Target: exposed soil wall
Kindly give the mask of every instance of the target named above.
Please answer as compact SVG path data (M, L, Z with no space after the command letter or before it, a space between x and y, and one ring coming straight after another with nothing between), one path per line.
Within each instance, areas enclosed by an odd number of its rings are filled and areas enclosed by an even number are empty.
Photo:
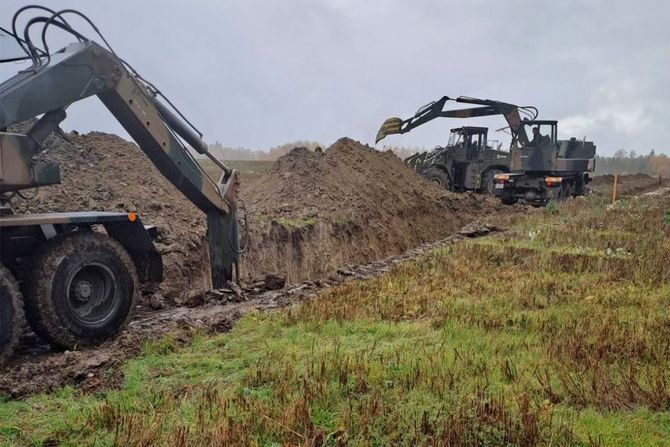
M446 191L420 177L391 152L380 152L348 138L342 138L324 152L314 152L299 147L277 160L270 172L242 190L253 218L251 249L244 260L244 270L252 274L261 274L263 270L285 270L290 280L299 280L326 275L343 264L365 262L401 252L425 242L441 239L473 218L500 208L496 200L478 194L457 194Z

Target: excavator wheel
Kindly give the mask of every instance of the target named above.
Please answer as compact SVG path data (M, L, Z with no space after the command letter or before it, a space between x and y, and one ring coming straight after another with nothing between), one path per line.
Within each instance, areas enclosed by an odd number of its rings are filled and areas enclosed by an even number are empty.
M24 325L22 301L22 296L16 280L9 270L0 264L0 365L6 359L11 356L16 345Z
M96 344L119 333L127 323L134 308L138 282L136 271L129 255L121 245L105 235L88 231L78 231L54 238L46 244L36 257L26 300L26 310L28 321L38 335L57 346L69 349L79 346Z
M482 180L482 187L481 189L484 194L494 195L494 191L495 185L494 179L495 175L503 172L502 170L496 169L490 169L484 173Z
M448 176L445 172L435 168L433 168L424 173L425 178L430 181L438 184L443 188L448 190L451 189L451 184L450 180Z

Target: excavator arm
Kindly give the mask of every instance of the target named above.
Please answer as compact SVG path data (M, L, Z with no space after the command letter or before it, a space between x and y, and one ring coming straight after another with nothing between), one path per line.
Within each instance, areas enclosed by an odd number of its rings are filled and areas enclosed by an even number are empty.
M521 124L521 118L519 109L530 112L531 116L537 115L537 110L533 107L519 107L515 105L498 101L473 98L462 96L454 99L444 95L441 99L432 102L420 108L412 118L403 120L396 117L389 118L382 125L376 136L376 143L390 134L402 134L437 118L469 118L496 115L503 115L507 122L514 141L518 141L523 144L528 142L528 138ZM448 101L477 105L478 107L450 110L444 110Z
M43 114L42 118L24 135L0 133L0 193L59 183L60 177L57 165L39 160L37 156L45 139L66 116L65 109L70 105L91 96L97 96L135 141L161 173L207 216L211 269L213 286L219 288L230 278L239 260L239 239L236 215L237 205L238 172L229 168L210 153L198 133L159 99L154 88L133 72L112 52L89 40L80 40L49 56L46 63L41 63L17 74L0 85L0 129ZM208 156L223 171L218 181L211 178L189 152L186 143L200 154Z

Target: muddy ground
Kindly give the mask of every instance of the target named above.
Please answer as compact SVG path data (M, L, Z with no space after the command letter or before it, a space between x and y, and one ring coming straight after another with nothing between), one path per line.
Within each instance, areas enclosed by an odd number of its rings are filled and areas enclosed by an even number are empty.
M58 133L49 138L41 158L59 161L63 183L41 189L30 201L17 197L11 203L18 214L52 211L103 210L136 211L145 224L155 225L159 231L156 245L164 260L165 280L160 285L143 288L135 319L123 335L98 349L55 354L28 331L17 356L1 373L0 393L19 397L73 383L91 389L121 381L117 367L123 359L136 354L145 340L173 332L181 337L199 327L227 329L236 315L257 307L272 307L295 301L295 297L358 273L346 266L361 265L400 254L415 247L443 239L477 218L493 214L513 213L524 208L505 208L492 198L474 194L455 194L444 190L418 176L390 152L380 152L345 137L324 151L312 152L303 148L297 148L277 161L270 171L241 186L241 196L245 201L249 215L250 247L241 259L246 287L206 292L210 287L205 238L205 219L201 212L158 172L137 146L114 135L94 132L86 135ZM291 285L279 292L270 290L282 285L282 277ZM263 282L270 271L278 281Z
M63 353L51 352L40 347L24 346L10 365L6 366L0 375L0 394L17 399L40 393L51 392L67 385L74 386L85 392L95 392L120 386L124 381L122 367L125 360L140 354L146 341L159 339L169 334L176 343L184 345L197 333L220 333L230 330L234 322L248 312L256 310L265 311L288 306L313 297L321 290L351 279L366 280L389 271L395 264L409 261L428 251L454 243L464 239L483 236L500 231L500 227L487 223L471 223L455 233L439 241L421 245L400 255L391 256L368 264L344 266L327 278L290 285L277 290L259 290L253 287L242 287L202 293L192 307L181 306L153 312L144 311L139 313L120 336L93 349Z

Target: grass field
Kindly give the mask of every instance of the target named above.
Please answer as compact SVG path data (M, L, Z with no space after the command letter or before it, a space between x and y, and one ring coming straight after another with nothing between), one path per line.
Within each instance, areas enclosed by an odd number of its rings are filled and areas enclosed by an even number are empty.
M368 282L350 282L331 289L311 302L279 312L247 315L227 335L195 337L186 348L169 339L146 345L143 354L126 365L123 389L84 396L69 387L54 394L0 403L0 443L24 445L362 445L461 445L484 446L513 445L670 445L670 379L668 375L670 242L660 203L641 200L622 201L611 209L595 198L564 203L555 210L526 216L503 236L470 240L432 253Z

